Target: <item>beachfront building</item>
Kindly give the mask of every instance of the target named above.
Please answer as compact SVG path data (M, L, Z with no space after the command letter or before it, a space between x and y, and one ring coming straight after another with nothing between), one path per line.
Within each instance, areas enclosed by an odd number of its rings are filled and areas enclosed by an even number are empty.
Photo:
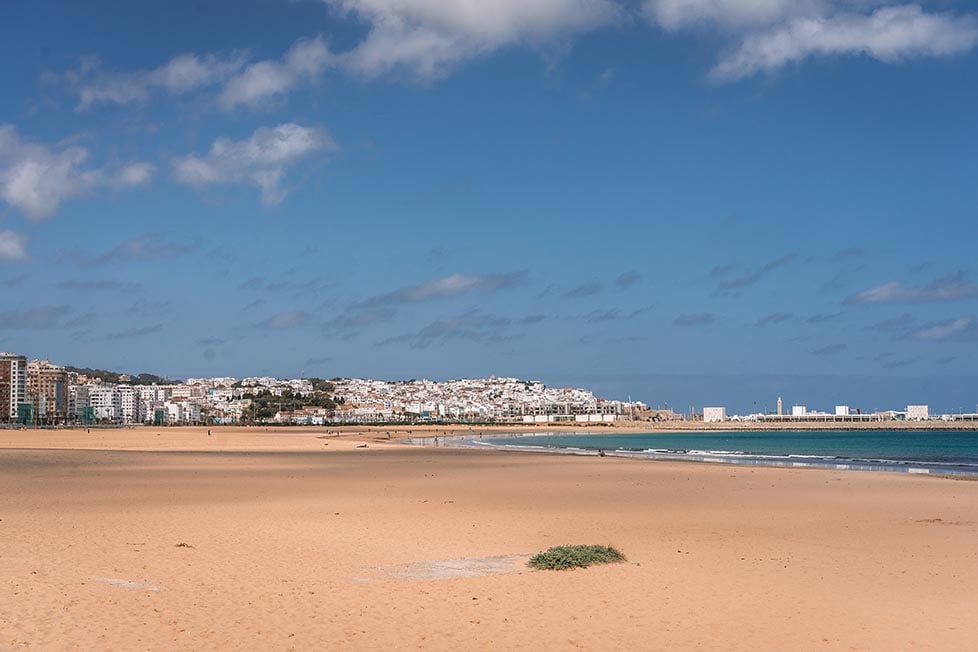
M68 403L68 373L64 367L52 364L48 361L33 360L27 366L27 389L33 409L34 422L40 424L60 424L65 422L69 416Z
M897 413L885 413L879 412L872 414L864 414L858 409L854 409L847 406L835 406L834 412L829 412L809 409L805 406L793 406L790 414L755 414L753 420L764 422L787 423L802 423L806 422L819 423L858 423L880 422L893 419Z
M206 396L204 390L199 387L188 387L181 384L149 385L111 384L92 379L85 384L68 384L68 420L73 422L124 425L151 423L159 425L194 424L203 422L203 413L214 414L220 423L235 423L239 421L245 408L251 404L248 400L228 400L228 392L218 392L213 396Z
M243 417L251 406L252 402L250 399L236 399L238 400L220 401L213 401L209 403L208 408L214 423L219 424L235 424L241 421Z
M121 395L114 386L89 386L89 401L93 416L96 421L103 423L115 424L121 421L122 406L121 401Z
M174 399L163 403L164 418L168 425L187 424L193 425L201 423L201 412L200 407L195 401Z
M704 423L715 423L727 421L726 407L703 407L703 419Z
M27 360L25 356L12 353L0 352L0 422L10 422L18 419L18 410L27 402Z
M613 422L619 420L619 416L615 414L581 414L577 415L557 414L547 414L543 415L524 415L522 418L522 423L602 423ZM512 419L506 419L507 421Z
M924 421L930 418L928 405L907 405L906 418L909 421Z
M120 385L116 388L119 393L120 413L120 419L123 424L131 424L143 422L143 412L141 408L142 403L140 400L138 392L131 386L127 385Z
M277 424L300 425L324 425L328 419L328 411L324 409L299 409L291 411L278 411L271 420Z
M69 421L88 423L94 418L91 413L91 406L89 386L83 385L69 384L68 399Z

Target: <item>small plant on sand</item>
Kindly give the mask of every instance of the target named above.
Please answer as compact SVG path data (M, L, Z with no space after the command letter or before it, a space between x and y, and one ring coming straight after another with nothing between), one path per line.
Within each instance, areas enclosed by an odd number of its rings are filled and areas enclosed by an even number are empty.
M617 563L625 561L624 555L619 551L611 546L589 545L575 545L571 546L557 546L533 556L527 563L529 567L540 570L561 570L573 568L586 568L594 564Z

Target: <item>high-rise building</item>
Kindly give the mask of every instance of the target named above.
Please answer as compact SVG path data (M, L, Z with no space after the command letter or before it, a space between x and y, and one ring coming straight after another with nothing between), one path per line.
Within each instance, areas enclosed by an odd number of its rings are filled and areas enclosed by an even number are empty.
M25 356L0 351L0 423L17 420L19 407L27 402L27 361Z
M120 397L120 416L122 423L127 424L137 423L142 421L140 411L141 403L138 392L132 386L126 385L120 385L116 387Z
M110 423L120 423L122 418L122 406L121 393L114 387L91 387L89 390L89 399L93 414L94 419L101 422Z
M71 420L88 425L95 418L91 413L90 386L83 385L69 384L69 414Z
M27 388L37 423L53 424L66 422L68 416L68 403L69 391L68 374L65 368L46 361L33 360L27 366Z

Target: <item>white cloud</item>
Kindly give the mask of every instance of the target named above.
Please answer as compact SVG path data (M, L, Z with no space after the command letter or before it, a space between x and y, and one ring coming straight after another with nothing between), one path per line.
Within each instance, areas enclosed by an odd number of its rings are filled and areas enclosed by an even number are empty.
M911 333L912 338L925 341L943 341L975 335L978 330L978 322L972 317L966 317L957 319L943 321L931 324Z
M125 165L119 173L118 178L119 185L126 186L135 186L142 185L148 182L154 171L154 167L151 164L142 162Z
M213 54L202 58L192 54L183 54L173 58L167 64L151 72L149 76L151 85L157 85L172 93L185 93L201 87L209 86L222 81L239 70L243 62L243 58L239 53L226 60L220 59Z
M244 57L240 52L224 58L214 55L200 56L188 53L179 55L156 69L121 73L104 73L97 62L84 60L80 73L68 73L67 78L77 89L80 99L77 109L83 110L100 103L128 104L148 100L153 90L160 90L174 94L182 94L223 82L239 71L244 63Z
M593 30L616 21L621 15L621 7L612 0L432 0L322 0L339 11L355 15L371 27L367 37L351 51L341 55L341 64L350 71L367 76L376 76L401 67L422 78L433 78L443 75L453 66L467 59L492 52L506 46L519 43L542 44Z
M86 148L77 146L53 146L24 142L13 125L0 125L0 199L17 208L35 220L47 217L55 213L62 202L68 199L86 195L101 187L119 188L140 185L147 182L152 173L152 167L145 163L135 163L124 166L121 170L86 166L90 154Z
M149 96L147 84L137 74L123 75L106 75L80 85L78 89L79 103L75 109L81 111L89 108L93 105L101 103L127 104L147 100Z
M273 97L287 93L302 82L315 81L333 60L327 46L321 37L297 40L280 61L266 60L260 61L250 65L238 74L228 80L218 100L221 107L227 110L242 106L255 107Z
M868 15L844 13L826 17L799 18L765 32L748 36L734 52L722 60L710 73L713 78L722 81L732 81L762 72L772 71L815 55L865 55L886 63L895 63L909 58L946 56L969 51L978 43L978 21L972 16L961 17L947 13L927 14L917 4L880 8Z
M385 294L368 299L361 305L368 306L414 303L451 298L472 293L483 293L487 294L515 287L525 283L526 271L518 271L509 273L478 275L468 275L457 273L415 285L401 287Z
M221 183L252 183L260 189L263 203L267 205L279 204L287 193L280 185L287 169L299 160L315 153L336 151L338 147L324 128L318 127L310 128L291 123L270 127L259 128L248 138L238 141L221 138L214 141L208 153L201 155L193 154L175 161L174 172L177 181L198 187Z
M644 0L643 7L646 17L661 28L672 31L687 29L713 29L732 41L728 52L711 71L711 78L723 82L734 81L763 72L770 72L815 56L848 55L864 55L886 63L893 63L912 58L946 56L968 51L978 45L978 20L975 16L950 13L927 13L919 4L895 4L886 0Z
M952 301L978 298L978 284L970 282L963 271L953 275L936 279L928 284L920 286L908 286L898 281L891 281L858 293L847 298L844 303L852 304L914 303L940 301Z
M156 93L179 95L223 85L218 98L219 107L227 110L242 106L254 107L275 96L284 94L302 83L315 81L334 59L322 37L299 39L279 60L262 60L246 66L247 58L243 50L222 56L213 54L203 55L187 53L176 56L157 68L122 72L106 72L99 60L91 57L84 58L78 70L50 77L59 82L66 81L79 95L78 110L86 110L98 104L110 103L124 105L147 101Z
M28 259L27 248L27 236L11 231L0 231L0 261L17 261Z
M787 18L820 13L826 3L822 0L645 0L643 7L648 17L663 28L672 30L701 25L711 25L729 29L760 25L769 25Z

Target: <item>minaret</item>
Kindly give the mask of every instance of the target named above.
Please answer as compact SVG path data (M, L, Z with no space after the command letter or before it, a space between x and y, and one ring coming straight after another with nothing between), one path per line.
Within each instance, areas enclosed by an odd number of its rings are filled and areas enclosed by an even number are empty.
M779 396L777 400L777 415L782 417L783 413L783 405L782 398Z

